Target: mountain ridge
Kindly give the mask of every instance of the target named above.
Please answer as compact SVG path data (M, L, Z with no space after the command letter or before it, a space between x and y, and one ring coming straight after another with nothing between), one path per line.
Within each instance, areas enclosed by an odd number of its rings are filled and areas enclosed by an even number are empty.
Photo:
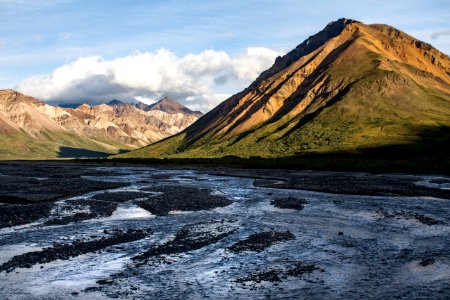
M367 25L354 20L340 19L330 23L320 32L310 37L284 56L276 59L272 67L265 71L248 87L220 104L194 124L175 136L133 152L117 157L220 157L226 155L273 157L313 152L356 151L360 148L410 142L417 138L419 127L436 126L450 126L450 58L430 45L388 25Z
M35 159L40 158L52 158L60 156L60 149L79 149L81 155L85 154L89 156L89 151L94 151L97 155L117 152L137 148L179 132L197 120L196 116L180 113L170 114L159 110L145 111L138 109L134 105L115 100L105 104L90 106L86 103L74 108L66 108L49 105L34 98L22 94L9 88L8 90L0 90L0 134L2 138L0 145L0 157L4 159L27 158Z
M193 111L176 101L168 97L165 97L160 100L154 103L149 105L144 108L145 111L153 110L157 110L164 111L164 112L172 114L177 113L181 113L189 115L193 115L199 117L203 115L203 113L199 111Z

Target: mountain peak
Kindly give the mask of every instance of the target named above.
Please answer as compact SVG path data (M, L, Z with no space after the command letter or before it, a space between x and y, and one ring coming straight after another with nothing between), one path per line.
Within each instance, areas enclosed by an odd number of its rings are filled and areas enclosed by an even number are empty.
M146 111L153 110L159 110L167 113L172 114L180 113L190 115L194 115L198 117L204 114L198 111L193 111L188 108L180 103L166 96L157 102L150 105L145 108Z
M159 104L175 106L180 107L184 105L182 105L178 102L166 96L165 97L158 101L157 103Z
M13 98L22 96L25 97L24 95L17 91L12 89L3 89L5 90L0 90L0 96L3 96L0 98L4 99L13 97Z
M265 71L256 79L252 85L253 86L286 68L294 62L300 58L311 53L323 45L328 41L333 38L337 36L345 29L347 25L356 23L357 24L362 24L361 22L351 19L341 18L327 24L324 29L313 35L309 37L303 42L290 52L283 56L278 56L274 63L272 67Z
M91 107L86 103L84 103L80 105L76 108L79 110L86 111L84 110L89 110Z
M355 23L362 24L361 22L353 19L341 18L339 18L339 19L335 21L330 21L332 22L328 23L326 27L337 26L341 27L342 26L346 26L344 25Z
M272 67L262 73L255 81L251 86L254 86L258 83L264 80L286 68L294 62L300 58L305 56L313 52L319 48L331 39L337 36L342 33L345 28L350 24L362 24L361 22L351 19L341 18L327 24L325 28L316 34L309 37L294 49L285 55L277 57Z
M112 100L107 103L106 104L110 106L115 106L124 105L125 103L119 100L115 99Z
M4 90L0 90L0 101L6 101L9 97L10 99L10 96L17 92L11 89L6 89Z
M16 102L23 102L32 103L36 105L40 105L44 103L38 100L28 96L24 95L21 93L15 90L11 89L3 89L5 90L0 90L0 102L6 103L7 102L11 102L9 103Z
M18 92L12 89L2 89L4 90L0 90L0 94L9 94L18 93Z

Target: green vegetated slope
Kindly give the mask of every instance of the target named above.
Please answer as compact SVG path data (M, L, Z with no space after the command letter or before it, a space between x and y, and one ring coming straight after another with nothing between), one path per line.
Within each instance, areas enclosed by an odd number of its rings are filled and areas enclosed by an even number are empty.
M70 133L64 132L54 132L46 131L41 133L40 139L31 136L25 132L21 132L7 135L3 135L0 141L0 158L4 160L14 160L19 159L36 160L62 158L85 157L103 157L109 154L117 154L117 150L121 145L117 145L118 148L113 148L108 145L104 147L96 140L89 139L84 137L80 137Z
M393 148L409 151L416 151L431 155L435 152L444 153L448 150L450 119L450 58L429 45L387 25L365 25L355 21L342 19L328 25L324 30L313 36L286 55L277 59L272 67L266 71L248 88L228 99L181 133L146 147L114 157L121 158L200 158L211 158L232 155L243 157L259 156L264 157L285 157L309 154L380 152Z

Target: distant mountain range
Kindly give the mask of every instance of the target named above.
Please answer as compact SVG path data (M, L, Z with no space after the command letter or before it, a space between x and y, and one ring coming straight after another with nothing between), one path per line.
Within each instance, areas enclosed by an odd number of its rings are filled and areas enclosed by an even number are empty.
M284 56L276 59L272 67L262 73L249 87L226 100L182 132L172 137L137 150L115 157L130 158L167 157L219 157L230 155L245 157L255 156L270 157L286 157L312 153L332 153L349 152L353 153L397 145L406 145L409 152L419 145L426 150L432 148L449 149L448 142L450 123L450 60L449 56L399 30L387 25L366 25L354 20L340 19L329 24L320 32L310 37Z
M34 98L23 95L13 90L0 90L0 159L44 159L51 158L103 156L144 146L179 132L197 120L203 113L192 111L175 101L168 98L163 99L151 105L141 103L134 105L115 100L108 103L94 106L84 104L74 108L67 108L49 105Z

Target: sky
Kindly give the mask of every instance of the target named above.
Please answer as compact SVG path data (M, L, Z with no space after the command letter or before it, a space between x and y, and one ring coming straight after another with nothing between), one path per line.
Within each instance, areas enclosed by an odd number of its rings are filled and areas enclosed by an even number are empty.
M237 0L218 1L154 0L150 1L136 0L119 1L97 0L0 0L0 89L12 88L51 104L70 103L84 103L95 104L115 99L151 103L165 96L174 98L191 108L206 112L231 95L240 91L250 84L260 73L271 66L275 58L288 52L304 40L322 29L330 22L342 17L359 20L367 24L379 23L388 24L432 45L446 54L450 54L450 1L398 0L323 1L281 0L273 1Z

